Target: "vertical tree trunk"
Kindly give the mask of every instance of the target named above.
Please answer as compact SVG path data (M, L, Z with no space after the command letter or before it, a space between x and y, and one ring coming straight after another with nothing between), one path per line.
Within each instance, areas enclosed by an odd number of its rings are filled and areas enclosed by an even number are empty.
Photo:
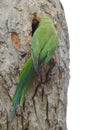
M67 94L69 79L69 42L68 31L63 8L59 0L40 0L42 1L36 0L2 0L0 3L0 130L66 130L66 116L67 98ZM59 38L59 44L54 57L55 57L56 64L49 75L49 80L45 83L40 85L36 94L33 101L32 98L36 87L36 84L28 91L23 109L19 105L18 107L14 119L11 123L10 118L10 111L12 107L11 104L11 99L16 88L18 81L18 75L23 66L25 62L28 58L30 54L30 45L32 29L32 20L35 12L39 18L43 17L45 14L49 15L56 24ZM47 77L43 72L42 81ZM43 99L42 98L42 94L44 88Z

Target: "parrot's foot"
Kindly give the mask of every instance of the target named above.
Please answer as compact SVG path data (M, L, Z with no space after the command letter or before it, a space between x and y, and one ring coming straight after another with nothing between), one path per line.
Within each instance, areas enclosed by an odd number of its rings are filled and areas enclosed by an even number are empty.
M55 66L56 62L54 58L53 58L49 61L49 65L52 70L54 66Z

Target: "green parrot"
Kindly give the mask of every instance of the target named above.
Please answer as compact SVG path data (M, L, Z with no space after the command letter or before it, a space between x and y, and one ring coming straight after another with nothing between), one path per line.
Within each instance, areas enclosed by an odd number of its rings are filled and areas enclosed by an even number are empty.
M16 108L19 102L20 102L20 106L23 106L24 101L26 93L29 87L31 87L37 76L42 69L42 68L46 66L52 57L55 51L58 44L58 38L56 30L52 21L50 17L49 16L45 16L41 18L37 29L35 31L32 37L31 44L31 55L23 67L22 71L20 73L19 78L19 82L18 84L12 100L13 109L11 111L11 119L13 119Z

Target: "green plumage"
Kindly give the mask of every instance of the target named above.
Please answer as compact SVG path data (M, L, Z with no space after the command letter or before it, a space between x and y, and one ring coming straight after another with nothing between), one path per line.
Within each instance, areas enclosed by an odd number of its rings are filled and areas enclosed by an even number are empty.
M29 87L32 86L33 83L40 70L49 62L53 55L58 44L58 39L56 31L52 21L48 16L45 17L41 18L40 22L38 27L34 33L34 34L31 41L31 56L27 61L24 66L19 76L19 83L14 94L12 101L13 109L11 111L11 118L15 117L14 116L15 111L17 106L20 100L20 105L23 106L24 98L25 100L25 95Z

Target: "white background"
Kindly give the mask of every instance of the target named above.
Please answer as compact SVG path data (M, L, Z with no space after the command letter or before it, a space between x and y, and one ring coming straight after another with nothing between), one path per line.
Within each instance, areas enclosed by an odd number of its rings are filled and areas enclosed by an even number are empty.
M98 130L98 0L61 0L65 10L65 14L68 26L70 39L70 73L71 77L69 87L68 94L67 123L68 130Z

